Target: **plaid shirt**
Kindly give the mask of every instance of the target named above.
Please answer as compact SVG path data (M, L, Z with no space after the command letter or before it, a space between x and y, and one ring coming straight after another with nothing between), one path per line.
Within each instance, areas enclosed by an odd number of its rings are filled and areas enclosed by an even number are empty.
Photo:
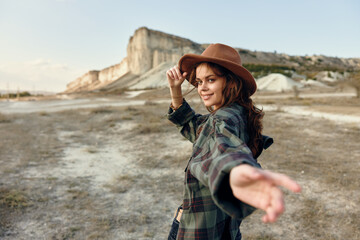
M184 99L182 106L174 112L170 107L167 115L169 120L179 127L182 135L193 143L193 150L192 155L185 170L185 187L183 205L183 212L180 223L177 239L235 239L242 236L239 233L239 227L242 219L251 214L256 209L240 201L233 196L229 183L229 174L231 169L236 166L244 163L249 164L255 167L260 167L246 144L249 138L246 132L246 122L245 109L237 104L233 104L227 107L223 107L213 113L202 115L196 114Z

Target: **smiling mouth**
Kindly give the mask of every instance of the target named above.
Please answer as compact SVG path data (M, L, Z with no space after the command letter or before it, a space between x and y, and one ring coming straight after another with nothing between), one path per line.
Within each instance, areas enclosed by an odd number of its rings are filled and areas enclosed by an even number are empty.
M205 95L201 95L201 96L203 100L207 100L213 95L211 94L207 94Z

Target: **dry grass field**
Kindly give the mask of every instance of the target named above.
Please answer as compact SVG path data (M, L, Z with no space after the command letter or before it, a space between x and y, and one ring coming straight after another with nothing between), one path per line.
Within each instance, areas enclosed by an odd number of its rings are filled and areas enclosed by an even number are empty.
M26 114L0 114L0 239L165 239L170 228L173 212L181 202L182 192L183 170L191 151L191 144L182 138L175 127L165 119L168 103L156 103L157 96L144 94L138 98L150 99L142 106L102 107L51 112L46 111ZM272 136L275 142L258 160L264 168L287 174L297 180L304 188L301 194L286 193L287 210L277 223L264 225L260 220L262 214L259 210L243 221L241 228L244 240L303 239L360 239L360 129L358 124L340 123L320 118L290 114L282 110L281 105L296 105L313 106L324 111L341 111L346 108L348 113L359 112L359 101L354 99L311 99L257 100L261 104L277 104L280 108L266 112L264 120L264 134ZM200 104L195 102L194 107L203 112Z

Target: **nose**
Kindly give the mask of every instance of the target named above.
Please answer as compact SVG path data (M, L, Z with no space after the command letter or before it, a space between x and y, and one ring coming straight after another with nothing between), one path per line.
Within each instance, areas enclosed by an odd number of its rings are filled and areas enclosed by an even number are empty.
M207 91L208 90L207 81L204 81L199 87L201 91Z

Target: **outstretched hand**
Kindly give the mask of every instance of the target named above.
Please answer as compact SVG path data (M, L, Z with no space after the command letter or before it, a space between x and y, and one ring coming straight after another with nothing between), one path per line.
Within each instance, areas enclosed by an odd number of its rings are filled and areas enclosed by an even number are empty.
M280 215L284 212L285 208L283 193L279 187L280 185L293 192L300 192L302 187L293 180L285 175L264 170L253 167L247 164L243 164L233 168L230 173L230 186L235 197L244 202L256 208L264 210L266 213L262 218L263 222L275 222Z

